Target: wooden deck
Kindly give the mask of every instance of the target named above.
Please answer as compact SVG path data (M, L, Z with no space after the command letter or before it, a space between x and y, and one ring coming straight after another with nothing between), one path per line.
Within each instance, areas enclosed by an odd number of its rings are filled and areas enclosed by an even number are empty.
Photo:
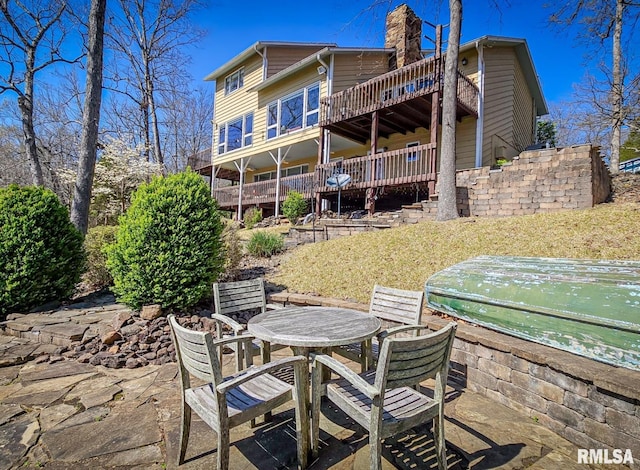
M290 191L297 191L308 199L317 193L323 194L337 192L337 188L326 185L327 178L339 173L349 174L352 180L343 190L361 189L429 182L436 180L435 164L436 160L436 148L432 143L380 153L316 166L316 172L280 178L279 202L285 201ZM242 206L276 203L277 180L272 180L244 184L242 188ZM237 185L214 189L213 194L221 207L234 207L238 205L240 186Z
M320 112L320 126L362 143L366 142L371 132L371 116L374 112L384 110L379 116L379 135L385 137L397 132L404 133L408 130L414 130L420 127L429 128L433 94L443 88L443 59L430 57L374 78L355 86L321 99ZM458 116L471 115L477 116L477 108L478 88L469 78L458 72L458 101L457 112Z

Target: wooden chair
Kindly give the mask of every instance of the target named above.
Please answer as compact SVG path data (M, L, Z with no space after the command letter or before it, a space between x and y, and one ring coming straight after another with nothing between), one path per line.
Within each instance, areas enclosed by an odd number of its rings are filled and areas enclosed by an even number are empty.
M221 283L213 283L213 305L214 313L211 317L216 323L217 338L223 338L223 325L227 325L232 331L232 336L246 334L246 326L232 319L232 315L255 309L259 313L266 313L268 306L262 277L250 280ZM253 356L262 351L263 363L269 362L272 346L263 344L260 340L255 340L249 350ZM236 354L236 362L237 370L241 369L244 349L230 345ZM279 347L274 344L273 349Z
M247 334L214 341L210 333L193 331L180 326L173 314L168 316L179 366L182 396L182 416L178 465L184 462L189 435L192 409L217 433L217 468L223 470L229 467L230 429L255 418L287 402L293 398L295 402L295 414L299 468L306 468L309 446L309 420L307 408L308 396L308 360L302 356L287 357L258 367L251 367L252 355L244 355L248 368L230 377L223 377L216 349L235 342L248 345L253 338ZM292 364L295 372L295 387L272 376L268 372ZM205 382L202 386L191 386L191 375Z
M446 464L444 429L444 399L450 354L457 325L453 322L438 331L421 336L405 337L392 337L397 333L428 328L424 326L402 326L388 331L383 340L376 370L357 374L331 356L318 354L314 356L312 376L312 451L315 458L318 453L320 402L323 392L322 375L324 365L343 378L326 382L326 397L369 432L370 456L370 469L379 469L381 465L381 440L433 419L434 423L434 438L439 470L445 470ZM435 378L434 398L430 398L411 387L429 378Z
M370 302L369 312L387 323L398 325L416 325L420 324L424 298L424 293L420 291L403 290L375 285L373 291ZM362 354L364 344L356 343L333 348L333 352L361 364L361 372L372 367L379 352L379 341L372 341L369 357Z

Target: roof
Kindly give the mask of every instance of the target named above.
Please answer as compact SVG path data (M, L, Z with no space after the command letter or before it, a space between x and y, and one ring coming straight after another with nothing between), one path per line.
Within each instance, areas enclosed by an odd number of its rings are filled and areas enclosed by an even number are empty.
M499 36L486 35L460 45L460 52L468 51L475 48L480 45L487 47L499 46L510 47L514 47L528 86L535 101L536 107L536 113L539 117L549 113L546 101L542 92L542 89L526 40L522 38L515 38Z
M257 41L242 52L209 74L203 79L206 81L214 81L220 76L226 74L241 65L246 60L255 54L258 54L260 50L263 50L267 47L304 47L317 48L335 47L336 43L321 43L299 42L267 41Z
M353 48L332 46L330 47L326 47L312 54L284 69L273 75L252 88L248 91L259 91L289 76L316 61L332 54L351 54L355 53L359 54L365 52L370 52L391 53L395 49L387 48Z

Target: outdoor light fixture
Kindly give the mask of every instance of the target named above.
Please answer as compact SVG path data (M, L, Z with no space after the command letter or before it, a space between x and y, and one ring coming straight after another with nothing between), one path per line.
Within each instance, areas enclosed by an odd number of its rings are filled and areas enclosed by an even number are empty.
M466 66L468 62L467 58L465 57L463 58L462 58L461 62L463 66Z
M321 75L325 74L327 70L325 66L321 65L317 67L317 71L319 75Z

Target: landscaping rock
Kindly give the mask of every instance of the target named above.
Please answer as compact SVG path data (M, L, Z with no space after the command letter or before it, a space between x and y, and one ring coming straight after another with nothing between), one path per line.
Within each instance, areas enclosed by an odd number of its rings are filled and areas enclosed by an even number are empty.
M162 316L162 310L161 306L157 304L152 304L154 305L149 305L143 306L142 310L140 313L140 317L145 320L153 320Z

